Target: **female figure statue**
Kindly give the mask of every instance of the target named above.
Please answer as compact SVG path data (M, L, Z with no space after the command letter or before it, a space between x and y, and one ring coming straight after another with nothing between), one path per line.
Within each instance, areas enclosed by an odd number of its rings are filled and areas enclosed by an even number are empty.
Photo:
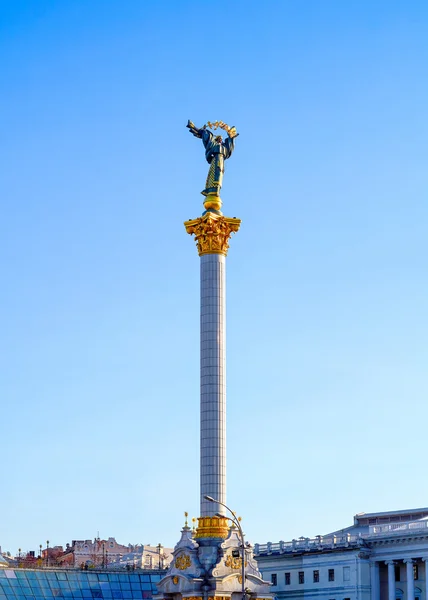
M220 135L215 136L205 125L200 130L189 120L187 126L192 134L196 137L202 139L205 149L205 156L207 161L210 165L206 182L206 187L201 193L205 196L212 196L219 197L223 179L224 167L224 161L230 157L234 149L234 139L239 135L236 131L235 127L230 127L222 122L213 124L215 129L219 126L227 131L228 135L224 141ZM207 125L211 126L210 121Z

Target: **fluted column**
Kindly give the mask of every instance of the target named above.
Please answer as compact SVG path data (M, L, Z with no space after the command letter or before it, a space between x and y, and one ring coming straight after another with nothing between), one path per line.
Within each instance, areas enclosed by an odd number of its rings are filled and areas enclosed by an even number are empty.
M407 600L414 600L415 596L414 591L414 584L413 563L414 563L413 559L405 559L404 561L406 564L407 591Z
M371 586L371 600L380 600L380 588L379 567L379 563L373 560L370 564Z
M394 561L386 561L385 564L387 565L388 569L388 600L396 600L395 595L396 595L395 590L395 565Z

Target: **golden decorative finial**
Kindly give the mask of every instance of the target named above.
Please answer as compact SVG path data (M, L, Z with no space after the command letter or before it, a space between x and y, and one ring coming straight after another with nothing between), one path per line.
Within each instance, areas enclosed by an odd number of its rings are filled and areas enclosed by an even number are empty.
M192 519L193 527L192 525L193 532L196 528L196 522L197 520L194 516Z
M188 527L188 522L187 518L188 516L188 512L185 511L184 513L185 519L185 527Z

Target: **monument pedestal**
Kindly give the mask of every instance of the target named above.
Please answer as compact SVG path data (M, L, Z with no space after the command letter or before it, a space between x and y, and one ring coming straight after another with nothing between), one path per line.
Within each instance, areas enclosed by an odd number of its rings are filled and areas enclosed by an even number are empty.
M166 575L158 584L158 593L153 600L242 600L242 565L240 556L236 557L237 553L241 554L241 541L236 528L230 527L226 539L218 538L196 538L197 534L188 527L184 526L181 537L173 552L174 557ZM271 600L272 596L269 592L270 584L262 580L253 556L252 548L248 545L245 549L245 596L247 600Z

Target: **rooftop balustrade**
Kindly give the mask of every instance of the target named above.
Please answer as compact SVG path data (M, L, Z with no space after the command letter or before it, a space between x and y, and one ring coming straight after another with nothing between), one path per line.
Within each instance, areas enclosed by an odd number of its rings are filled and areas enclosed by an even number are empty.
M281 541L277 543L255 544L254 551L255 556L262 555L292 553L315 551L326 549L343 548L353 546L357 547L363 544L362 535L356 535L347 534L343 535L317 536L314 538L301 538L287 542Z
M277 543L255 544L254 549L254 555L289 554L303 552L313 552L322 550L335 549L350 547L359 547L372 540L376 539L380 536L385 536L409 534L419 532L427 532L428 528L428 520L419 520L417 521L376 525L369 526L369 531L365 533L353 534L318 536L314 538L300 538L287 542L281 541Z
M390 523L381 525L377 525L369 526L369 533L367 537L383 535L410 533L416 531L424 530L428 529L428 520L420 520L416 521L399 523Z

